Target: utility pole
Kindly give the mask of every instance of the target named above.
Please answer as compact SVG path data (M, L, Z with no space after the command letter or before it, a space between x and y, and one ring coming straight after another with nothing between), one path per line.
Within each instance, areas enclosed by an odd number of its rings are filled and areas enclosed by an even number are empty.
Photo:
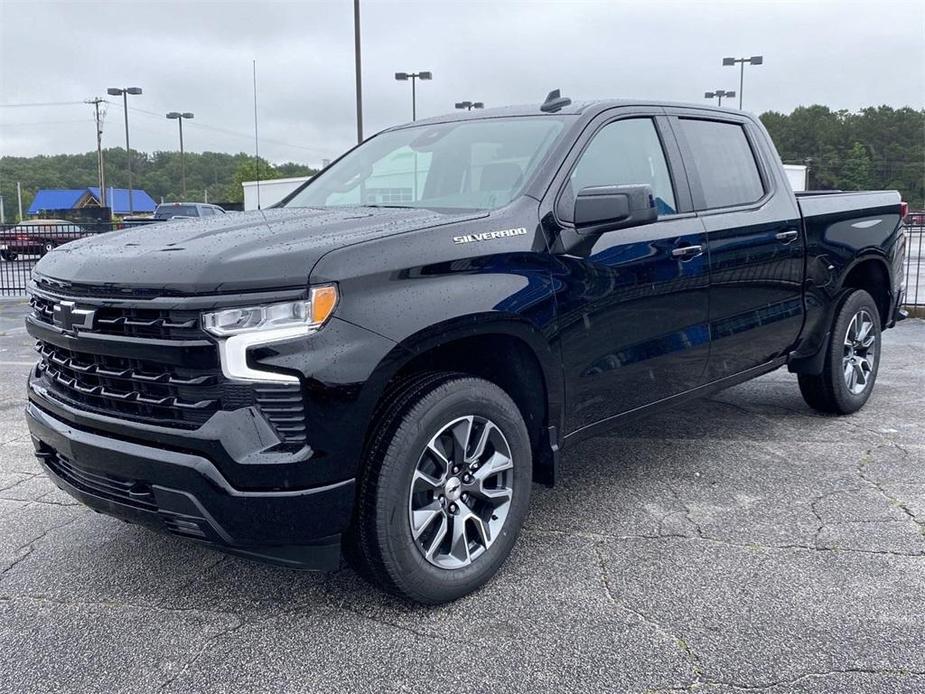
M354 0L354 23L355 57L356 101L357 136L359 145L363 140L362 90L361 46L360 33L360 15L359 0Z
M21 182L17 181L17 191L18 203L19 221L22 221L24 219L22 205L22 199Z
M102 207L107 207L105 187L104 166L101 141L102 135L102 122L100 110L100 104L106 101L98 96L85 102L94 106L95 112L96 133L98 158L98 183Z

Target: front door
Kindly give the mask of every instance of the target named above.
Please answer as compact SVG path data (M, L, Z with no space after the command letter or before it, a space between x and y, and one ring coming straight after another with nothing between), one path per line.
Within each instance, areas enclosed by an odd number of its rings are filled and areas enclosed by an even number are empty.
M655 195L659 218L655 223L604 233L585 251L559 256L557 305L561 351L566 380L566 434L701 384L709 352L708 303L709 280L706 235L699 219L692 212L673 136L663 118L632 116L604 122L587 143L564 184L557 205L569 205L578 191L588 186L649 184Z

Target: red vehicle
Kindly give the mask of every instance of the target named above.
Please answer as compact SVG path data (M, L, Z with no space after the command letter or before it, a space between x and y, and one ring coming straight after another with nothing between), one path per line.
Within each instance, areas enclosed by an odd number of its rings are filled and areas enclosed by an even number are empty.
M906 216L904 220L907 226L925 226L925 211L919 210L917 211L910 211Z
M7 261L16 260L19 256L29 254L42 255L63 244L90 235L87 231L78 225L66 220L56 219L37 219L24 221L5 231L0 238L0 259Z

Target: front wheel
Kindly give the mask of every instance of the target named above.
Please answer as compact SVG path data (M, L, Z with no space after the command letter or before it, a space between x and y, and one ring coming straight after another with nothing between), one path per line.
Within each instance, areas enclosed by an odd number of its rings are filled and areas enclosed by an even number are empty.
M43 255L48 253L55 249L57 245L54 241L46 241L43 246Z
M0 260L11 262L15 261L18 257L18 254L15 252L7 250L2 250L0 253Z
M870 397L876 380L881 352L881 332L878 308L870 294L863 290L855 290L844 298L836 314L823 370L819 375L800 374L798 378L800 389L805 401L813 408L826 413L849 414L859 410Z
M446 374L420 380L400 394L384 414L378 432L368 452L361 486L354 541L358 545L352 555L363 564L360 571L390 592L426 605L452 601L477 589L494 575L511 551L527 511L532 473L531 445L523 417L510 397L496 385L484 380L461 375Z

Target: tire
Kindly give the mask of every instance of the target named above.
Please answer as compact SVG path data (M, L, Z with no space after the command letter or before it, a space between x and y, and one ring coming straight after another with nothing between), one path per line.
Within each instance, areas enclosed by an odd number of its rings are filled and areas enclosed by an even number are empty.
M806 403L812 408L821 412L837 414L850 414L859 410L871 396L876 380L881 354L881 331L879 310L871 295L863 290L854 290L845 296L836 312L822 373L818 375L799 374L798 379L801 393Z
M353 545L346 553L364 577L389 592L418 603L433 605L453 601L481 587L495 574L511 552L528 509L532 470L532 456L529 435L520 410L504 391L488 381L459 374L443 373L419 376L393 395L380 413L380 422L365 455L354 528L347 538ZM469 458L455 441L466 439Z
M12 262L18 258L18 254L15 252L6 250L4 251L0 251L0 257L3 261Z
M56 248L57 244L52 241L45 241L41 255L47 254Z

